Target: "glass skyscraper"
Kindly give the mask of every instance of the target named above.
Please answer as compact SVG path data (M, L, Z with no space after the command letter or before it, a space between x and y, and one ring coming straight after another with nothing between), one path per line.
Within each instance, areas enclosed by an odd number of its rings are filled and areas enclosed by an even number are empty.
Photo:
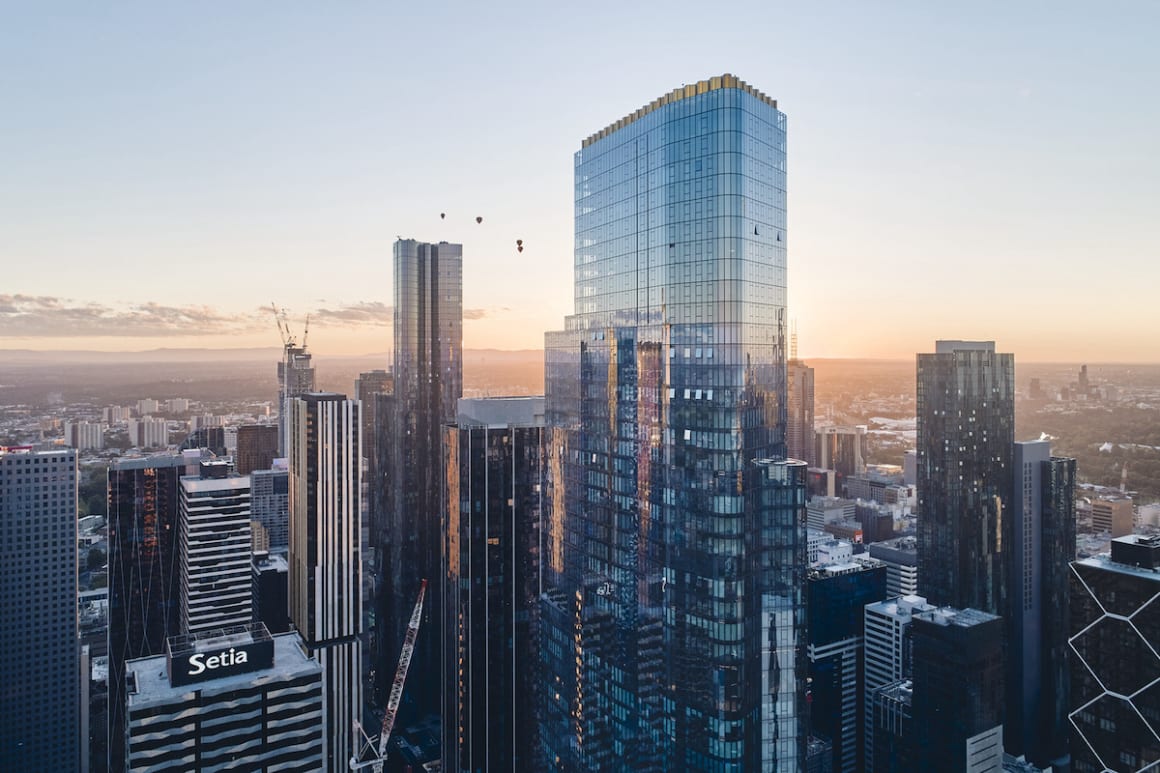
M1008 555L1013 542L1012 521L1008 509L1013 492L1014 394L1014 355L996 352L994 342L939 340L935 352L917 355L917 442L918 552L920 587L932 604L977 609L1005 615L1008 596Z
M794 770L805 760L804 677L805 463L785 461L785 314L786 292L785 118L774 100L729 74L676 89L584 140L575 157L575 311L561 331L546 334L547 483L541 635L544 687L541 733L545 765L552 770Z

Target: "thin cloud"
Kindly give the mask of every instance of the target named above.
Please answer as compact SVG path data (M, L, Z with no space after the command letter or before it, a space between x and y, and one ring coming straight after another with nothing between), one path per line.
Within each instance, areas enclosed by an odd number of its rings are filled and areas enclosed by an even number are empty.
M148 303L119 307L96 303L80 303L61 297L0 294L0 336L19 337L163 337L241 333L257 329L260 321L258 315L229 313L205 305L172 306L155 303Z
M393 307L378 301L362 302L329 308L320 308L310 313L312 323L329 324L341 326L381 325L393 323Z

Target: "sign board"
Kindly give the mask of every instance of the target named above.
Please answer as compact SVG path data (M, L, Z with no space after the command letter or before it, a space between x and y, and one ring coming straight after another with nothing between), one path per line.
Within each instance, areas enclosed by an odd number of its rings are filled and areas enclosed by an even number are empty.
M191 648L169 655L168 673L171 686L182 686L272 668L274 661L274 642L269 638L255 642L239 643L204 649Z

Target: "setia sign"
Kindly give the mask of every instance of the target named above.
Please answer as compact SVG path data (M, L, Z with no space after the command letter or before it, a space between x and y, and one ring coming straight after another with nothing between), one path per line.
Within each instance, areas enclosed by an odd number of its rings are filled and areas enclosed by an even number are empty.
M187 651L169 655L168 668L171 686L180 686L271 668L273 664L273 640L267 640L211 649Z

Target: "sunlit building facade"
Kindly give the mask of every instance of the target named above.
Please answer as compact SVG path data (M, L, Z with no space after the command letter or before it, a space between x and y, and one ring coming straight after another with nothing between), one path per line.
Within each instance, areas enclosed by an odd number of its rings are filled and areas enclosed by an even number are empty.
M586 139L575 156L575 313L546 338L548 453L541 648L546 692L541 730L545 766L552 770L794 770L805 766L804 681L805 462L786 462L786 330L785 116L772 99L728 74L677 89Z

